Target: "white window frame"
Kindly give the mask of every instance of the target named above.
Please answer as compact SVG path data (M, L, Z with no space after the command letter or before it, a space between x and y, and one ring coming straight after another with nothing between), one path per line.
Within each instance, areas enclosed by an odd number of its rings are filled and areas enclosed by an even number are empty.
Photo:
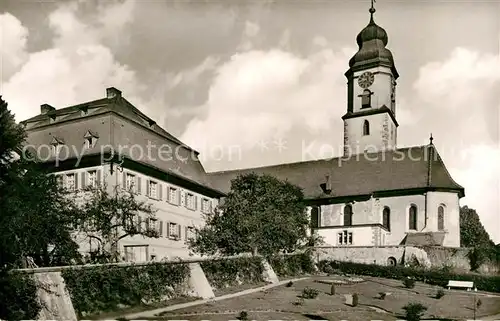
M129 191L135 192L136 188L136 182L137 178L136 175L135 175L131 173L126 173L126 182L125 187L126 185L126 190Z
M194 194L189 192L186 192L185 197L185 207L191 210L195 210L196 208L196 203L195 205L196 199L196 198ZM191 205L189 203L189 199L191 199L192 200Z
M76 173L67 173L69 174L65 174L65 181L64 179L65 188L69 190L76 190ZM73 185L71 188L69 185L69 181L68 183L69 177L72 177L73 179Z
M349 232L348 230L344 230L338 233L337 234L337 241L338 245L352 245L353 243L353 232Z
M149 184L148 189L148 197L155 199L158 199L159 193L159 186L158 182L151 180L149 180L148 183ZM152 188L153 186L155 187L154 189L155 191L154 196L152 192L154 190Z
M211 210L211 200L207 198L202 198L201 209L202 212L205 213L209 213Z
M97 170L89 170L91 171L87 171L87 180L86 185L90 187L97 187L98 182L97 181ZM93 179L92 181L92 177L93 175Z
M176 205L180 205L179 202L180 198L178 193L180 193L180 190L176 187L169 186L168 189L168 194L167 201L171 204ZM172 193L173 191L173 195Z
M168 231L167 229L168 237L169 239L176 240L180 240L180 233L179 224L174 222L168 222L168 227L167 225ZM171 232L174 231L174 234Z
M197 234L196 230L194 226L188 226L186 229L186 240L193 240L197 238Z

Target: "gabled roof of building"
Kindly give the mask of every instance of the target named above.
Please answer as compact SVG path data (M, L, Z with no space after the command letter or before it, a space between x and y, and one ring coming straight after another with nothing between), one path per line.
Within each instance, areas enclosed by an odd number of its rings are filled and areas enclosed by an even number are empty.
M143 156L140 160L128 154L131 149L124 149L121 153L125 156L135 161L154 168L167 174L175 176L210 189L215 189L211 186L203 166L197 157L199 153L188 146L166 131L153 120L144 114L122 96L120 91L114 88L107 88L107 98L100 99L59 109L46 104L41 106L41 114L23 121L25 128L28 133L28 140L32 139L32 144L38 144L59 143L77 147L77 151L80 151L84 138L90 136L97 137L101 136L103 145L97 144L95 148L84 151L85 156L94 156L102 153L101 147L109 147L110 141L106 140L105 133L111 130L109 129L94 132L91 128L77 125L77 121L111 113L126 119L126 120L160 136L161 140L165 139L165 147L174 146L176 154L163 162L153 151L154 160ZM37 133L43 132L45 128L51 128L51 133L43 133L44 137L37 137ZM112 131L116 134L123 129L119 126ZM114 146L115 152L120 151L119 146ZM71 154L68 159L79 156ZM47 163L55 159L48 157ZM63 125L70 122L75 122L68 126ZM164 152L172 149L164 148ZM182 150L176 150L179 145ZM70 154L74 152L70 147ZM178 152L182 157L177 157ZM112 143L120 143L116 141Z
M108 98L104 98L91 101L58 109L53 108L49 111L30 118L21 122L28 126L26 130L30 131L38 128L71 120L111 112L118 114L136 123L153 131L169 140L197 153L195 150L185 144L161 127L152 119L143 113L131 103L121 96L121 92L114 88L107 88L119 92L118 95ZM49 105L44 105L50 107Z
M412 147L383 152L354 155L350 157L308 161L255 168L209 173L213 186L227 193L230 189L231 180L242 174L254 173L259 174L268 174L289 182L302 188L306 199L323 199L364 195L370 195L377 192L386 192L416 189L440 189L458 192L460 196L464 197L464 189L452 179L434 145L429 145Z

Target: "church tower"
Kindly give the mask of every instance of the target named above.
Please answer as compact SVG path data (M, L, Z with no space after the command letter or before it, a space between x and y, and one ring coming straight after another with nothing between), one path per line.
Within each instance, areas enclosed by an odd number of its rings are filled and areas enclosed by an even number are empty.
M372 4L370 11L370 22L357 36L356 40L359 48L357 52L349 61L349 69L345 74L348 80L348 100L347 113L342 117L344 124L344 156L368 152L379 152L383 150L396 149L397 130L398 124L396 120L396 97L395 93L397 80L399 76L395 66L392 54L386 47L388 40L387 32L374 22L375 9Z

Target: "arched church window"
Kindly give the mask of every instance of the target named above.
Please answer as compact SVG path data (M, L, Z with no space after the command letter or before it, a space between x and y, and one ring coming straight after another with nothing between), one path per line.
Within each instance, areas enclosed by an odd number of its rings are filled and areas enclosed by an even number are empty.
M371 97L372 93L369 89L365 89L363 92L363 94L361 96L362 104L362 108L367 108L371 107Z
M409 211L409 230L417 230L417 208L415 205L411 205Z
M352 224L352 216L353 214L352 205L346 205L344 208L344 226L351 226Z
M320 217L320 207L318 206L313 206L311 209L311 213L310 226L311 228L315 228L319 227Z
M384 207L383 212L383 227L390 231L390 209L388 207Z
M364 120L363 127L363 134L364 136L369 135L370 135L370 125L368 120Z
M444 206L440 205L438 208L438 230L440 231L444 230Z

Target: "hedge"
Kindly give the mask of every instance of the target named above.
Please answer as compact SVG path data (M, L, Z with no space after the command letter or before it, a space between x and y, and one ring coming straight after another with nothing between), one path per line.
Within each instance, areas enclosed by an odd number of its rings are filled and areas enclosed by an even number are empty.
M314 271L314 262L310 254L306 253L300 253L302 254L287 255L283 255L271 257L269 260L270 265L272 266L274 271L279 277L296 276L307 274L312 274Z
M264 282L263 273L264 268L262 264L262 259L258 257L244 257L234 259L206 261L200 263L201 266L209 282L214 289L219 289L244 283L248 284Z
M37 288L37 282L33 276L24 274L12 273L6 274L3 270L0 274L0 320L31 320L36 319L42 307L38 301Z
M114 266L104 266L82 269L72 269L64 270L62 274L70 294L74 308L80 316L97 313L117 310L125 306L136 306L145 303L161 302L167 298L172 298L180 295L179 288L184 285L189 275L189 269L187 264L170 264L154 263L149 265L120 267Z
M348 274L363 275L377 277L396 279L411 277L418 281L426 282L433 285L446 286L449 280L469 281L473 281L478 290L493 292L500 292L500 276L490 276L475 274L461 274L455 273L446 268L436 269L413 268L400 266L384 266L369 264L365 264L349 262L343 262L322 260L318 265L319 270L323 272L330 273L336 270Z

